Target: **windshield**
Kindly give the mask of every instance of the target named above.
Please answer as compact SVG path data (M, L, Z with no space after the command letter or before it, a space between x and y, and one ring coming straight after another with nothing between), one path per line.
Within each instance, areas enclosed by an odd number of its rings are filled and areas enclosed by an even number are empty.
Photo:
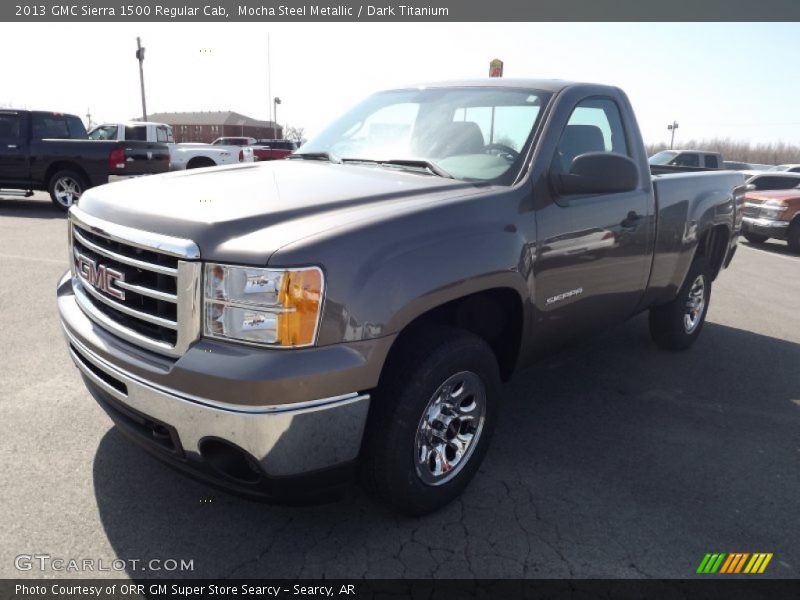
M117 136L117 126L113 125L101 125L89 131L88 138L94 140L115 140Z
M790 167L790 165L779 165L773 167L768 170L773 171L778 171L782 172L784 171L788 171Z
M661 151L654 155L649 158L648 162L652 165L665 165L667 164L678 155L678 152L672 151Z
M377 162L398 161L394 168L420 168L420 164L426 162L457 179L502 182L503 176L510 180L518 169L542 109L549 95L539 91L496 88L435 88L382 92L368 98L335 122L314 139L303 145L296 156L327 154L331 160Z

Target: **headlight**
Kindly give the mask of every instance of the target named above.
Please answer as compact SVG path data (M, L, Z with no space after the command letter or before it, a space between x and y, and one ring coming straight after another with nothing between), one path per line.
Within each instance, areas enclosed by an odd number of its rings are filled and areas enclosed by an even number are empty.
M320 316L323 296L323 272L317 267L294 269L270 269L230 266L208 263L205 268L204 334L210 337L240 341L257 344L286 347L308 346L314 343Z
M767 201L761 207L759 215L763 218L774 220L779 219L782 213L787 209L787 205L782 203Z

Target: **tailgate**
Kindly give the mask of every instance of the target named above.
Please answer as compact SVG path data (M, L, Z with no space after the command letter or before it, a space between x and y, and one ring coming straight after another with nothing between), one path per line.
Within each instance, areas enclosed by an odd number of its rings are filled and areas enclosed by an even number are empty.
M118 143L125 151L125 166L121 169L115 169L114 174L131 176L163 173L169 171L170 161L169 147L165 144L137 141L125 141Z

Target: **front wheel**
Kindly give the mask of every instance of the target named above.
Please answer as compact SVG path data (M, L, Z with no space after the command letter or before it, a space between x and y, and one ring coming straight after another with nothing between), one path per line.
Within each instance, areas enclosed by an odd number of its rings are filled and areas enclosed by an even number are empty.
M51 178L48 187L49 193L53 204L63 211L67 211L81 196L87 187L83 177L74 171L70 170L63 170L54 174Z
M495 423L500 382L499 369L493 352L481 338L465 331L435 328L409 339L392 358L373 400L365 437L362 473L366 485L378 498L398 511L412 515L421 515L438 509L458 496L476 473L488 448Z
M651 308L649 315L649 322L651 337L660 347L670 350L685 350L693 344L699 335L705 320L710 301L712 277L710 265L704 256L696 256L690 267L683 284L676 298L669 303Z

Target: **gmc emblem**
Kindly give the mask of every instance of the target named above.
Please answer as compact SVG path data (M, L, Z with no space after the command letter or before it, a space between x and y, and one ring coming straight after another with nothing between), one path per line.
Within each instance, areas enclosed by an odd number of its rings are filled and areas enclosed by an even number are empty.
M121 301L125 301L125 291L113 286L114 281L125 281L124 274L116 270L103 265L99 265L94 261L80 254L76 254L76 266L79 273L83 279L94 287Z

